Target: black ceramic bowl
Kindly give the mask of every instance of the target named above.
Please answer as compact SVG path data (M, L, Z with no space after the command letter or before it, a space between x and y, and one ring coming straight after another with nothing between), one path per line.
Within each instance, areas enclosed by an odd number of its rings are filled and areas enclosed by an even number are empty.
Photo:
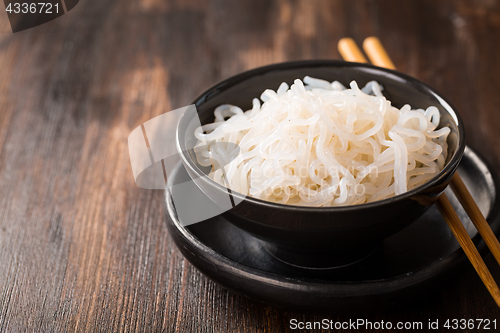
M427 183L403 194L376 202L344 207L301 207L268 202L233 192L231 194L235 205L224 213L233 224L263 241L267 250L276 257L297 266L321 268L339 266L360 259L384 239L400 231L421 216L436 200L448 184L463 155L465 146L465 134L462 119L447 100L427 85L405 74L365 64L328 60L313 60L281 63L254 69L229 78L207 90L194 101L201 123L206 124L214 121L213 110L220 104L232 104L240 106L243 110L250 109L252 99L259 96L266 89L277 89L281 82L293 83L293 79L301 79L306 75L331 81L338 80L346 86L355 79L360 87L373 79L383 85L385 97L397 108L409 103L414 108L426 108L432 105L437 106L441 114L440 127L447 126L452 130L448 138L449 151L445 167L437 176ZM228 189L206 177L207 169L198 165L192 148L196 142L193 133L196 123L192 116L185 116L180 119L177 130L177 147L186 170L203 192L217 203L227 202Z

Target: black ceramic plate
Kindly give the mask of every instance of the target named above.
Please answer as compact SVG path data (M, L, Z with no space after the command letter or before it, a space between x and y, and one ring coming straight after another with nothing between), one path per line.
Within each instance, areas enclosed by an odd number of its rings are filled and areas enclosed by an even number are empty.
M363 261L346 267L329 270L308 270L292 267L275 259L265 251L260 242L239 229L220 216L186 227L182 226L177 217L171 193L166 190L167 224L171 236L182 253L194 266L211 279L230 290L248 297L282 306L313 311L379 307L383 305L399 304L402 300L410 300L431 290L438 280L468 260L435 207L431 208L424 216L402 231L386 240L376 251ZM458 171L495 233L500 229L500 220L498 213L500 206L496 193L499 183L488 167L471 149L467 148ZM451 191L447 189L447 193L477 247L485 251L485 245ZM203 194L190 179L180 163L171 175L177 181L189 181L182 189L199 198L204 198Z

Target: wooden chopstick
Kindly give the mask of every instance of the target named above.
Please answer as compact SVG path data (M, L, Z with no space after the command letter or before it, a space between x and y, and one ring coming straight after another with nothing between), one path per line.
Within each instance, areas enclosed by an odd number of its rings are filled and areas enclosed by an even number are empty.
M357 46L356 42L351 38L346 37L339 40L338 44L338 48L339 52L344 60L352 62L367 63L367 59L364 56L361 51Z
M458 173L455 173L451 180L450 185L456 196L473 223L497 261L500 265L500 244L496 236L493 232L470 193L467 189L463 181Z
M444 193L438 198L437 207L457 240L481 279L497 304L500 308L500 290L475 246L446 195Z
M368 56L373 65L386 68L396 70L395 66L379 40L377 37L367 37L363 42L363 48L365 52Z
M446 195L444 193L438 198L437 206L455 237L466 254L468 258L498 306L500 307L500 290L497 285L487 267L473 243ZM455 173L451 182L451 186L457 197L474 224L499 263L500 265L500 245L493 232L458 174L459 173ZM374 37L367 37L363 43L363 47L371 62L375 65L392 69L396 68L378 38ZM343 38L338 45L339 51L345 61L367 62L355 42L349 38L346 42L340 43L347 38Z

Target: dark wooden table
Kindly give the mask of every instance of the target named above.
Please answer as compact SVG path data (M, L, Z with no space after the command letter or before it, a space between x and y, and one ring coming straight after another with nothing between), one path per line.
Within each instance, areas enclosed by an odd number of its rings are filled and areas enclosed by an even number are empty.
M207 87L224 78L250 68L288 60L322 58L341 59L335 44L341 37L350 36L360 42L367 36L378 35L386 46L398 69L425 81L450 99L465 119L468 144L481 153L499 172L500 152L500 3L494 0L460 1L222 1L111 0L107 1L83 1L67 15L37 28L12 34L5 13L0 13L0 331L66 332L71 331L256 332L286 332L290 320L344 320L360 318L389 321L423 321L452 318L499 319L500 312L473 270L465 269L451 279L436 296L417 306L405 306L390 312L314 315L289 312L235 295L214 284L185 261L170 239L165 225L162 191L143 190L135 185L129 161L127 137L134 128L155 116L188 104ZM500 271L489 254L485 259L499 283Z

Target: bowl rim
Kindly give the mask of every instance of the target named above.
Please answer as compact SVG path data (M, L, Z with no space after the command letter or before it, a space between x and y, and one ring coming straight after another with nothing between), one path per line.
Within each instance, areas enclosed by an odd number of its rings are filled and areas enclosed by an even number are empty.
M456 123L458 134L458 146L453 156L440 172L429 181L407 192L388 198L368 203L343 206L326 206L317 207L292 205L267 201L233 191L209 178L192 160L187 154L187 150L181 147L180 125L186 121L186 113L181 116L176 127L176 148L184 164L197 174L199 178L213 187L240 200L238 204L247 201L257 205L266 206L270 208L285 209L306 212L347 212L355 210L369 209L386 204L402 201L411 197L415 196L440 182L442 178L454 173L464 154L466 136L462 118L455 108L449 101L433 88L418 79L398 71L376 66L370 64L327 59L314 59L311 60L287 61L254 68L226 78L210 87L194 99L193 103L196 107L206 102L212 94L220 92L253 77L271 72L305 67L359 67L377 72L372 74L386 76L403 84L411 83L421 87L436 98L441 106L449 113Z

